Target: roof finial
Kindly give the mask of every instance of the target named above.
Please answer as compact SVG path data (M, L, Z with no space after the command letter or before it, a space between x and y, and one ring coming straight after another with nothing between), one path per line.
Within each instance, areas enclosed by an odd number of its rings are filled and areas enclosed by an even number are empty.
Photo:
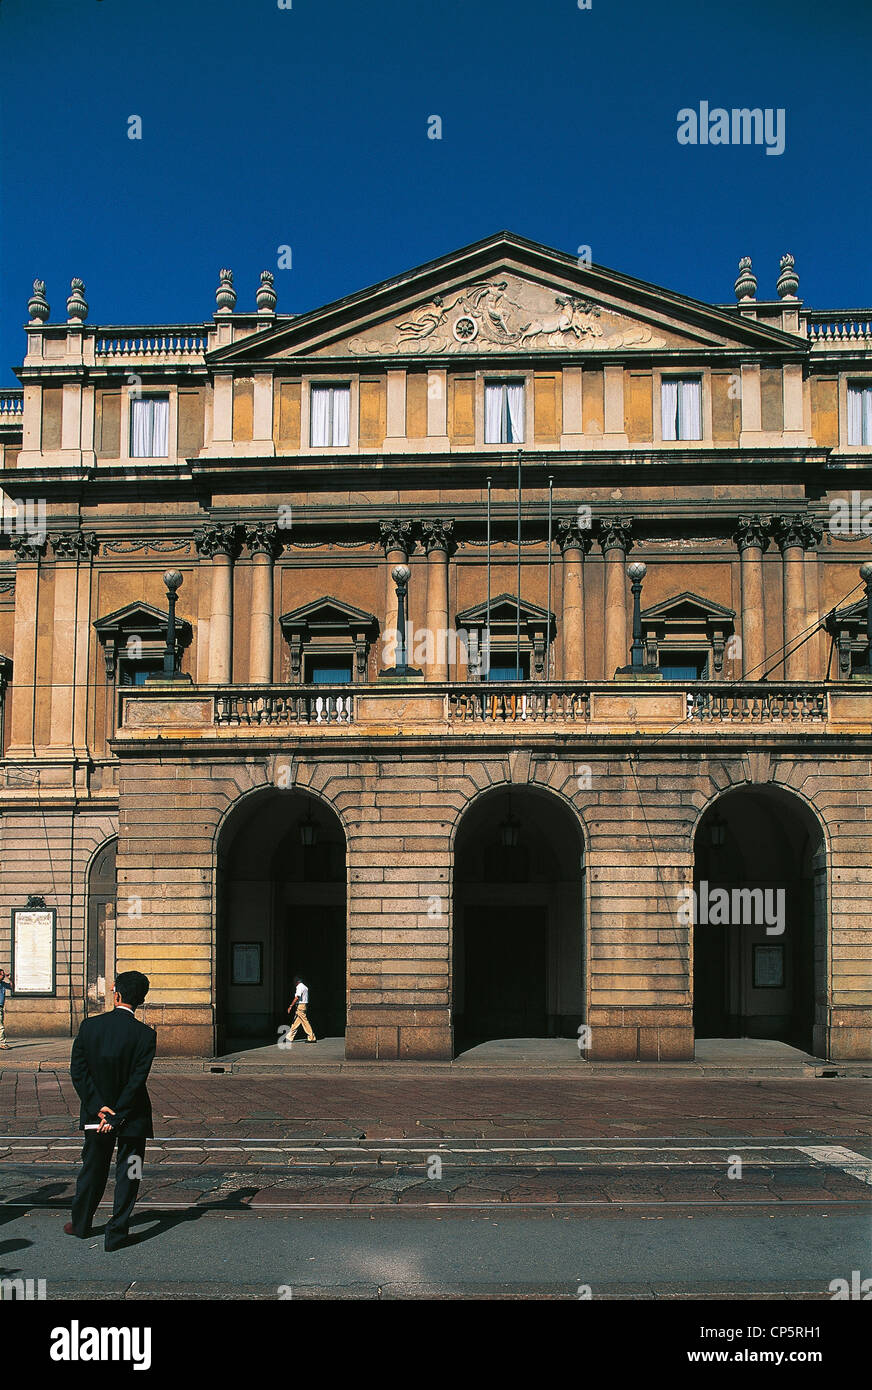
M85 284L80 278L72 278L71 283L71 293L67 300L67 306L68 322L84 322L88 314L88 305L84 297Z
M236 303L237 295L233 285L233 274L231 269L220 269L219 274L219 285L216 291L216 297L217 311L223 313L232 313Z
M28 311L31 323L44 323L48 320L50 313L50 307L46 299L45 292L46 286L44 280L36 279L33 283L33 293L28 302Z
M794 268L795 264L794 258L790 253L786 253L780 257L780 273L776 287L780 299L791 298L796 298L799 284L799 278Z
M752 299L756 298L757 279L752 270L752 262L750 256L743 256L739 261L739 275L735 282L734 288L737 300Z
M277 301L277 297L274 285L274 274L268 270L263 270L260 275L260 283L256 296L257 312L265 314L274 314Z

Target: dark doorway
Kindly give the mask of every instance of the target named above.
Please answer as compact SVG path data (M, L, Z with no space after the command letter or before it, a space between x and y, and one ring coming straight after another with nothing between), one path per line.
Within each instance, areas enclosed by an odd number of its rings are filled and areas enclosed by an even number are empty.
M114 982L115 964L115 925L117 882L116 873L117 839L113 838L99 850L92 860L88 877L87 960L85 1002L85 1015L103 1012L112 996L110 992Z
M694 889L694 1030L696 1038L753 1038L777 1040L819 1055L826 1054L827 983L826 978L826 856L821 828L803 801L778 787L748 787L724 794L703 816L696 835Z
M346 977L345 836L337 815L324 803L304 792L270 790L252 797L237 810L222 831L218 855L217 1047L220 1052L278 1042L289 1021L288 1006L294 994L293 977L299 974L310 990L309 1016L318 1039L344 1035L346 1018Z
M490 1040L575 1036L585 1014L582 912L583 848L579 829L570 811L553 796L533 789L496 791L478 801L463 818L456 837L452 999L452 1017L456 1052Z
M547 1036L547 981L548 925L546 908L533 906L527 908L479 908L466 911L464 932L466 997L476 1002L469 1015L465 1042L470 1046L490 1038L527 1038Z

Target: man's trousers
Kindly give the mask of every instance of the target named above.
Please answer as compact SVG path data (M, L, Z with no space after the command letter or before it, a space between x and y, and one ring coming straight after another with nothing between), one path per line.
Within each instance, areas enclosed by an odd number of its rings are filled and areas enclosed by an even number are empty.
M72 1206L72 1224L75 1235L83 1236L89 1234L95 1213L104 1193L117 1136L117 1149L113 1214L105 1229L105 1242L108 1247L127 1237L131 1217L140 1186L146 1140L144 1136L123 1137L113 1131L103 1134L90 1130L85 1136L82 1154L82 1168L78 1178Z

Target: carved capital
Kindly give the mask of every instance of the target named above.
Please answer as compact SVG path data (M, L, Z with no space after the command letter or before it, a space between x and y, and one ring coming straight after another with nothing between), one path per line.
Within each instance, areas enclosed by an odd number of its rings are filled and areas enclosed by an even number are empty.
M97 553L99 546L98 539L95 532L74 531L51 536L50 541L55 557L60 560L78 561L91 559Z
M13 534L10 539L11 545L17 562L35 562L44 556L46 549L46 541L27 534Z
M245 527L245 543L251 554L261 553L269 555L272 560L281 552L282 543L278 526L273 523L258 522Z
M414 548L414 538L413 521L404 519L395 518L379 521L380 537L380 542L385 551L386 555L391 551L401 551L408 557Z
M559 518L557 522L558 541L561 551L564 555L570 551L579 551L584 555L590 551L593 539L590 530L582 528L575 518Z
M421 532L424 549L428 555L435 550L441 550L449 554L457 547L453 536L454 526L454 519L424 520L421 524Z
M737 526L732 538L738 549L740 554L749 548L759 548L763 553L768 547L771 518L757 515L750 515L738 517Z
M198 553L210 559L221 553L233 559L238 555L240 546L240 527L234 523L221 523L202 528L195 533L195 542Z
M632 530L633 523L631 517L612 520L600 519L598 526L598 539L604 555L611 549L620 549L624 554L628 554L633 547Z
M774 516L772 520L772 532L783 555L787 549L798 548L808 550L820 542L822 535L822 528L810 518L798 516Z

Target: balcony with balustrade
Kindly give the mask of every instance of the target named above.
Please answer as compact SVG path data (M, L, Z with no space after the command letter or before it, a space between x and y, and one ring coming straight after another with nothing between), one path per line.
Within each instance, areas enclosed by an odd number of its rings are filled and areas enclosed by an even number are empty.
M278 747L298 738L359 743L404 737L469 742L476 740L545 743L557 737L590 741L676 739L692 745L738 735L742 742L872 735L872 684L857 678L835 682L670 682L638 680L604 682L523 681L491 683L381 682L354 686L233 684L220 687L153 681L121 691L121 716L114 743L119 753L131 745L180 743L189 746L249 743Z

